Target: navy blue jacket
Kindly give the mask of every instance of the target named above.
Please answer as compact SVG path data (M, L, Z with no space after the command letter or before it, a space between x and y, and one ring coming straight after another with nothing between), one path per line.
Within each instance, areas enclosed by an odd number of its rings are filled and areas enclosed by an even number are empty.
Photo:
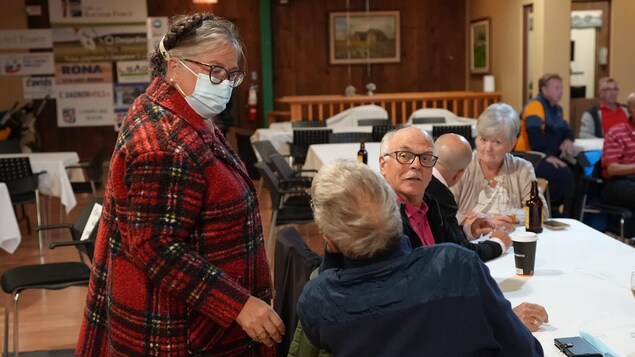
M487 268L474 253L456 245L444 244L416 249L411 253L405 236L401 245L371 261L346 261L343 269L327 269L306 284L298 304L298 314L307 336L311 342L337 356L544 356L539 343L513 312L510 304L503 296L495 281L491 277Z

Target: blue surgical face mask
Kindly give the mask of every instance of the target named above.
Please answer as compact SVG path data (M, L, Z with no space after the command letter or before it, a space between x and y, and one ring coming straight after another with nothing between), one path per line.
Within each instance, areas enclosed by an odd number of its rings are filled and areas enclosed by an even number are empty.
M229 80L225 80L218 84L211 83L208 75L194 72L180 60L178 61L197 77L195 88L192 94L188 96L184 95L185 99L192 109L205 119L211 118L217 115L223 111L231 97L232 91ZM184 94L180 87L176 84L177 89Z

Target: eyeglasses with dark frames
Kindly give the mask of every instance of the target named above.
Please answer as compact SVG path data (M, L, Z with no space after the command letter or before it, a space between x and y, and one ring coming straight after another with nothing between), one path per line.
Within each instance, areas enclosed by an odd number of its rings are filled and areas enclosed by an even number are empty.
M426 167L434 167L437 161L438 157L432 154L428 153L417 154L407 151L395 151L391 153L384 154L384 156L394 156L398 163L403 164L412 164L416 158L419 158L419 162L421 166Z
M240 85L245 77L246 73L240 70L229 71L225 68L221 66L217 65L213 65L190 59L182 58L182 60L200 65L209 68L209 78L212 84L219 84L227 78L231 87L234 88Z

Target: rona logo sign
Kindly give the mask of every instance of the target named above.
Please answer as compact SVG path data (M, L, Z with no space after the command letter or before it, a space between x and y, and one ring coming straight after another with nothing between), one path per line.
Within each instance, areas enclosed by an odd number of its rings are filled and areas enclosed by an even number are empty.
M95 65L83 64L81 65L63 65L61 69L62 74L67 75L93 74L100 74L104 72L102 67L99 65Z

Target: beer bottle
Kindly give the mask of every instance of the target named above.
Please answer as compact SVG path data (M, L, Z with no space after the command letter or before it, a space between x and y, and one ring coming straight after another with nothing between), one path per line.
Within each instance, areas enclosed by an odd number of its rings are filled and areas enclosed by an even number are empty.
M533 180L531 188L531 193L530 197L526 203L525 210L525 225L526 231L530 231L536 233L541 233L543 230L543 203L539 195L537 180Z
M364 140L361 140L360 143L360 148L357 154L357 161L361 163L367 164L368 162L368 156L366 148L365 150L365 145Z

